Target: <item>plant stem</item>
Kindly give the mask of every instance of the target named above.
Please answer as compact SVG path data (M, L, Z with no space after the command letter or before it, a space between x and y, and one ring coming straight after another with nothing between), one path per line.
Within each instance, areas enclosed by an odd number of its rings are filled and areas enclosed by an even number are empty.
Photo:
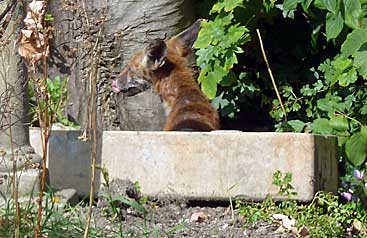
M47 54L44 52L47 52L49 46L47 32L45 26L44 17L44 13L42 17L42 22L43 30L45 31L44 36L44 51L42 59L43 67L43 78L41 83L42 88L38 88L39 94L37 97L38 103L39 117L41 130L42 150L43 151L42 158L42 171L40 183L40 190L38 203L37 222L35 232L35 237L38 238L41 234L41 226L42 212L43 208L42 205L43 195L45 191L47 157L48 157L48 143L51 130L52 126L50 119L49 110L49 98L47 84L48 73ZM40 101L44 101L44 111L42 111L41 105ZM45 0L45 8L47 9L48 2L49 1ZM39 86L41 84L36 84Z
M19 193L18 195L18 190L17 171L16 162L17 164L17 159L15 156L14 146L13 139L12 130L12 126L9 127L9 131L11 150L11 155L13 162L13 166L12 170L13 174L13 180L12 178L13 184L12 183L13 187L12 186L13 193L13 197L15 204L16 208L15 225L15 238L20 238L20 212L18 199ZM12 119L11 114L12 113L9 113L9 122L10 124Z
M89 124L89 128L91 128L93 134L92 141L91 169L90 191L89 208L88 213L87 222L84 233L84 238L88 238L92 214L92 210L94 198L94 194L95 174L96 168L97 146L97 125L96 121L97 117L97 111L96 113L97 107L96 103L97 97L97 80L99 57L99 51L100 36L101 38L104 22L103 21L98 33L96 42L94 46L93 53L91 61L92 61L92 67L91 71L89 75L90 93L91 93L90 98L90 109L89 113L90 117Z

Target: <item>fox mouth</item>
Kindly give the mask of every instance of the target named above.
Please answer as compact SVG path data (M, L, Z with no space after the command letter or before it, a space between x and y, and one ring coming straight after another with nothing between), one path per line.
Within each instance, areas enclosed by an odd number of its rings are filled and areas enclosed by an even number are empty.
M130 97L145 91L150 88L150 86L146 84L142 85L138 84L132 84L125 87L120 87L120 86L117 80L113 80L112 83L112 90L116 93L121 93L125 96L126 96Z

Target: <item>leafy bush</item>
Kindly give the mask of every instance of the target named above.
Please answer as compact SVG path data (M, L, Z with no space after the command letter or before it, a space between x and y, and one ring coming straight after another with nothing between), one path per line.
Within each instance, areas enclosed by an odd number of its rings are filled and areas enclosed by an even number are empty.
M311 132L317 134L335 134L338 138L338 144L342 153L343 162L352 166L346 171L352 174L355 168L362 169L367 159L367 26L367 2L360 0L269 0L258 1L252 0L244 1L236 0L226 1L220 0L212 6L211 15L217 14L214 19L204 24L196 45L198 58L197 62L203 71L199 80L205 93L213 100L213 104L221 110L222 116L234 117L247 108L253 108L254 113L260 107L269 114L277 131ZM267 55L278 86L289 121L287 121L279 101L276 97L260 52L260 47L255 32L257 28L261 30ZM238 59L233 56L243 52ZM233 34L229 29L236 28ZM224 44L231 47L219 47ZM216 33L209 34L209 30Z

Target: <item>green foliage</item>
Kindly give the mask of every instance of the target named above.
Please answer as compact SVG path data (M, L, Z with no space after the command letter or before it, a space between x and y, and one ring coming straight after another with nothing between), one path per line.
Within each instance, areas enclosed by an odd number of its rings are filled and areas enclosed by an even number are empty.
M223 117L235 117L245 107L252 107L248 100L257 100L264 109L270 108L269 115L278 123L275 127L277 131L311 132L318 134L333 134L338 136L338 143L346 159L355 166L361 166L367 159L366 142L363 130L367 123L367 52L366 1L354 0L263 0L261 5L254 1L224 1L218 0L209 12L214 19L204 23L195 46L198 50L197 62L201 69L199 81L205 94L213 99L213 105L220 110ZM266 70L254 63L255 72L243 71L247 63L263 61L259 52L255 53L244 50L255 43L250 36L256 28L265 28L265 48L270 56L270 64L275 75L289 121L284 121L285 116L275 95L269 82ZM283 24L303 24L291 30L280 25L279 15L283 16ZM238 53L243 53L249 60L238 61ZM271 34L279 36L279 40L275 38ZM273 26L266 28L266 24ZM289 38L291 34L294 38Z
M51 115L51 120L54 124L54 122L58 122L66 126L72 126L78 128L74 123L69 121L65 115L64 110L67 100L67 79L62 79L58 76L53 79L47 79L47 83L48 97L49 101L48 103L49 111ZM32 124L38 124L38 114L37 99L37 95L34 89L34 85L30 83L28 85L30 100L30 109L32 117ZM45 107L45 103L41 100L39 100L40 104L40 109L43 111Z
M242 0L232 0L228 1L218 1L212 8L210 15L215 16L214 20L204 21L197 40L194 46L197 50L197 63L201 70L198 80L201 85L203 92L210 98L215 98L217 91L217 84L225 86L234 84L237 80L232 78L237 76L231 72L234 65L238 63L237 54L244 52L240 47L241 45L250 40L248 30L245 26L241 26L235 19L234 12L236 8L242 7Z
M86 224L82 216L77 215L75 209L71 207L66 207L60 211L58 208L60 201L50 192L44 194L43 213L44 215L41 222L41 232L49 237L59 238L64 237L83 237L85 224ZM19 202L20 212L19 218L20 220L20 237L34 237L34 229L37 219L37 211L38 205L36 200L29 198L28 201ZM15 203L13 199L10 199L0 207L0 237L16 237L15 234L16 209ZM103 237L103 232L91 227L90 233L90 237Z
M295 189L294 188L291 184L292 180L292 174L288 172L283 175L283 173L282 172L278 170L273 175L273 184L279 187L279 195L284 196L288 196L286 197L290 198L298 193L294 192L296 191L291 191Z
M112 195L114 194L107 193L103 193L102 192L101 197L103 197L107 200L108 204L108 209L107 213L112 215L114 217L118 217L120 220L123 219L123 215L122 210L124 209L121 205L123 204L128 206L134 209L140 213L141 214L145 216L147 212L145 208L138 202L125 196L118 194Z
M365 101L367 99L366 78L366 62L367 28L365 28L365 14L362 9L367 6L366 2L357 0L349 1L325 0L316 0L313 4L314 8L322 10L319 12L311 8L312 3L307 10L303 8L304 14L308 14L311 20L314 20L316 14L323 17L317 19L320 26L325 25L326 41L334 40L335 48L340 47L340 53L327 59L321 63L317 70L313 69L315 75L313 84L305 84L301 89L298 103L305 109L306 115L301 117L301 121L307 121L311 123L309 128L313 133L328 134L334 134L338 136L338 143L345 151L346 157L353 165L358 167L366 161L367 155L366 149L367 143L366 138L364 133L366 122L365 114L366 110ZM278 128L280 130L289 129L288 123L281 123ZM289 106L293 104L288 97L285 104L290 112ZM296 10L299 3L304 1L295 1L297 3L292 5L292 10ZM288 1L284 1L283 6L284 11L288 5ZM341 35L343 28L347 29L348 34Z

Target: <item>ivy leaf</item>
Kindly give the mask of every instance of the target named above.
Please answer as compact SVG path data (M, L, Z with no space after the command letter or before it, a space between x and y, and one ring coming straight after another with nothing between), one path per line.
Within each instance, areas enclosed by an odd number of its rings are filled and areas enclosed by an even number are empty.
M333 113L336 111L343 111L344 109L344 107L342 103L339 102L343 99L341 97L329 95L324 98L317 100L317 108L318 108L322 111Z
M324 118L317 118L319 119L315 119L312 124L312 132L316 134L332 134L333 131L331 126L330 125L328 120Z
M293 129L294 132L302 132L305 125L305 123L303 121L299 120L291 120L287 122L289 126Z
M199 32L198 37L194 44L194 48L200 49L198 48L204 48L208 47L211 43L213 38L212 33L214 26L213 22L207 22L203 21L202 24L201 29Z
M327 41L337 38L338 34L339 35L343 28L344 22L340 12L336 13L338 14L330 13L328 13L326 17L326 31Z
M364 104L360 111L361 114L363 115L367 115L367 104L365 101Z
M301 5L304 12L308 13L309 8L313 0L303 0L302 2L301 0Z
M224 1L219 1L219 2L215 4L210 12L210 14L215 13L219 13L223 10L226 12L230 12L234 10L236 7L240 7L243 6L243 0L222 0Z
M346 72L341 74L337 77L337 80L340 86L345 87L346 87L352 83L354 83L356 82L358 78L356 69L354 67L352 68Z
M283 11L283 16L284 18L288 17L293 19L294 17L294 13L297 7L299 0L284 0L283 4L281 5L277 5L278 8Z
M332 67L333 65L335 69L341 72L345 71L346 70L350 67L352 66L353 62L352 60L342 56L337 56L332 62Z
M358 30L354 30L350 33L348 35L346 39L342 45L341 50L342 54L347 57L356 53L361 47L363 45L366 43L367 43L367 29L356 29Z
M365 161L367 154L367 135L365 127L363 129L363 134L362 131L358 132L351 136L351 137L346 143L345 148L348 160L355 166L359 166Z
M298 4L299 0L284 0L283 5L283 10L286 11L290 11L296 9Z
M225 61L225 65L224 65L226 70L228 71L233 68L233 65L238 63L237 57L235 53L233 52L227 52L226 54Z
M358 69L358 73L365 79L367 79L367 51L358 51L353 55L354 57L354 66Z
M341 115L336 115L338 116L334 116L330 119L329 123L332 128L337 131L344 132L344 131L348 131L349 125L348 121L345 117Z
M312 96L316 94L316 90L310 88L309 85L310 84L307 84L303 86L300 91L302 95L307 96Z
M361 3L360 0L344 0L345 13L345 17L344 15L346 25L350 27L350 28L357 29L361 28L361 21L363 16L362 13Z
M337 1L335 0L315 0L314 4L317 8L327 10L334 14L336 14L338 12Z
M201 84L202 90L206 96L210 99L212 99L215 97L217 90L217 82L218 78L215 74L214 72L209 72L207 77L203 77L201 80Z
M204 48L202 48L196 51L197 59L197 65L202 66L200 65L206 64L208 63L210 59L212 59L215 53L216 52L218 51L217 47L209 45L208 47Z
M234 85L237 81L237 75L232 71L230 71L228 75L226 75L226 71L222 68L224 72L225 72L221 81L219 82L221 86L225 86L226 87Z

